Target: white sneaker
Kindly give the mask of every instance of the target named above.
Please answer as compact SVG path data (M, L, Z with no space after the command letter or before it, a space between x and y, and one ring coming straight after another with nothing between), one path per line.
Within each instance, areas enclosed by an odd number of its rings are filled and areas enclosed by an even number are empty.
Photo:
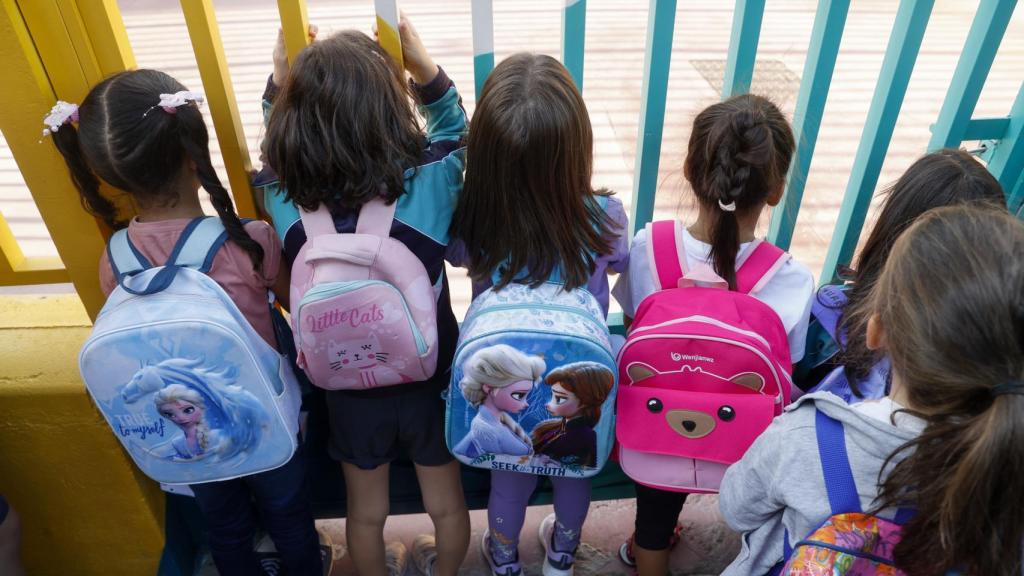
M387 545L385 551L385 564L389 576L404 576L408 562L408 552L405 546L400 542L396 541Z
M518 560L511 563L500 565L496 565L491 554L490 547L490 539L489 530L486 529L481 540L480 549L482 555L490 570L491 576L522 576L522 570Z
M434 568L437 558L437 551L435 537L427 534L423 534L416 537L413 542L411 553L412 561L415 568L424 576L434 576Z
M545 558L542 567L542 572L543 576L571 576L575 573L573 565L575 557L575 550L571 553L567 553L559 552L553 549L553 534L556 521L556 516L552 513L543 520L539 528L539 538L545 551Z

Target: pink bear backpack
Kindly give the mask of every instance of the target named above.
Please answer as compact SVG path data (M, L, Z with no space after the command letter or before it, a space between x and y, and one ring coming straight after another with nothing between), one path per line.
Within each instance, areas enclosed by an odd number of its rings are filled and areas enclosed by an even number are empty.
M378 197L362 206L355 233L337 233L331 213L322 204L314 213L300 209L307 240L294 261L291 280L291 298L298 363L315 385L327 389L366 389L427 380L435 373L437 359L436 299L423 263L402 243L389 236L396 204L387 205Z
M619 461L624 472L638 483L663 490L685 492L717 492L726 467L735 462L789 402L792 387L790 355L786 331L776 311L750 295L765 285L791 256L768 242L756 241L738 257L735 292L706 265L690 272L687 268L682 225L672 220L648 224L648 260L657 290L639 305L626 342L619 353L617 362L620 375L616 435L619 445Z

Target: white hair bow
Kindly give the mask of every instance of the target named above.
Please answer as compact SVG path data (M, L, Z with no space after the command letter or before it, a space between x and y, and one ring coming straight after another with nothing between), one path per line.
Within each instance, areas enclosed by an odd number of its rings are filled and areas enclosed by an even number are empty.
M159 107L169 114L176 114L178 107L194 102L198 105L204 102L204 97L201 93L188 91L180 91L173 94L160 94L160 98L159 102L148 110L144 116L150 112L153 108Z
M58 101L51 109L49 113L43 120L44 125L48 127L43 130L44 137L58 131L61 126L70 122L78 122L78 104L70 103L63 101Z

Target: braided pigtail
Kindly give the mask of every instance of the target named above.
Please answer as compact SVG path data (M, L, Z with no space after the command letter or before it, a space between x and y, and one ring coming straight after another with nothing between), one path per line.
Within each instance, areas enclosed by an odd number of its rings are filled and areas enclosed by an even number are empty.
M114 231L125 227L125 222L117 218L117 207L100 192L100 182L89 166L80 146L77 128L69 122L51 134L55 145L67 164L72 179L79 193L82 206L87 212L100 219Z
M181 142L187 154L196 165L197 175L203 188L208 192L211 202L227 232L229 239L247 252L255 270L261 271L264 254L263 247L249 235L235 210L234 205L227 191L222 184L212 164L208 147L204 144L207 138L205 125L200 116L197 123L201 128L188 128L192 122L182 121ZM184 109L179 115L185 114Z
M684 171L705 211L712 218L709 234L711 242L710 260L717 274L728 282L730 289L736 289L736 258L742 241L740 223L762 210L770 194L781 189L795 148L795 142L789 124L776 105L763 97L745 94L713 105L702 111L694 121Z

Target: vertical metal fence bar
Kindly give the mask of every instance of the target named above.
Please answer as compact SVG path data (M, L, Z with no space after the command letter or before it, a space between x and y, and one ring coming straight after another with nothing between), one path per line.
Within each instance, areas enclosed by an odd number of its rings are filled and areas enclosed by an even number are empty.
M1018 210L1024 202L1024 187L1017 184L1019 179L1024 178L1024 82L1022 84L1011 110L1009 126L993 153L988 163L988 168L999 181L1008 196L1008 204L1012 212Z
M308 31L309 27L306 0L278 0L278 9L281 21L281 26L284 36L289 63L292 63L300 51L308 45L309 39Z
M212 0L180 0L205 92L206 100L209 106L237 211L242 216L253 217L257 215L249 178L251 163L220 35L213 8Z
M957 147L965 138L967 128L995 56L1014 10L1017 0L982 0L974 19L937 121L932 128L932 137L928 146L929 151L950 147Z
M851 175L821 275L821 281L825 283L836 279L836 266L851 261L894 129L935 0L902 0L898 9L858 149L855 158Z
M493 0L472 0L471 8L472 12L473 63L474 71L475 98L479 101L484 84L495 64L494 48L493 13Z
M790 247L808 176L825 107L851 0L820 0L812 30L810 43L794 114L793 129L797 147L795 160L787 176L786 190L782 204L772 210L768 236L770 242L786 250Z
M641 100L632 202L631 229L634 233L651 221L653 215L661 148L674 30L676 7L676 0L650 0Z
M19 249L8 248L14 237L6 234L2 244L6 269L10 269L17 279L28 279L38 272L35 282L70 279L89 313L95 318L105 299L99 286L96 268L105 243L102 228L79 209L80 201L63 161L51 142L39 143L42 136L41 120L57 98L79 102L90 88L55 2L41 0L21 3L11 0L0 0L0 37L6 40L0 44L0 59L4 64L4 89L0 90L0 127L65 266L66 272L49 268L60 264L53 259L42 261L25 261ZM11 284L9 278L0 278L1 284ZM48 14L52 19L37 20ZM49 42L44 53L42 42Z
M137 65L116 0L76 0L79 14L86 30L102 76L105 77L120 71L136 68Z
M586 21L586 6L587 0L565 0L562 18L562 42L561 47L562 61L572 76L578 89L582 92L583 85L584 56Z
M399 12L396 0L375 0L376 17L379 43L395 60L401 68L403 60L399 28Z
M728 55L722 91L723 99L739 94L749 92L752 80L765 4L765 0L736 0Z

